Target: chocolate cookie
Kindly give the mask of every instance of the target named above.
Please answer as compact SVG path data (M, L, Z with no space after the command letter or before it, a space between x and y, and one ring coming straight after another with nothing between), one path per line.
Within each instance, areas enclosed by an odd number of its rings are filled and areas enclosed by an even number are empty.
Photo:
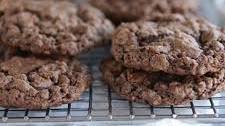
M105 13L107 17L117 24L124 22L136 21L137 20L147 16L153 18L157 15L173 13L181 13L181 14L189 12L191 13L196 11L198 8L198 0L90 0L90 3L101 10Z
M151 105L173 105L184 104L196 99L206 99L219 92L225 90L225 68L215 73L209 73L205 75L201 76L183 76L173 75L162 72L148 73L141 71L124 67L113 59L108 59L103 62L101 69L103 73L103 77L107 84L109 84L112 89L117 93L123 97L131 101L145 102Z
M12 107L17 107L31 109L43 109L54 106L58 106L62 104L70 103L74 101L79 99L81 94L87 89L91 82L91 77L86 66L81 64L77 60L73 61L68 61L58 60L58 61L46 59L42 59L31 57L11 57L11 58L0 61L0 105L7 108Z
M180 75L201 75L205 74L209 72L216 72L221 70L225 65L225 51L224 47L225 41L225 34L220 31L222 30L200 18L196 17L185 16L179 15L174 15L172 16L165 16L162 20L159 16L158 22L143 21L132 23L122 24L115 32L112 38L112 53L115 59L127 67L131 68L140 69L146 71L163 71L167 73L175 74Z
M105 18L104 14L98 10L89 5L85 5L79 6L74 4L67 1L59 0L16 0L18 1L9 0L7 4L3 4L7 7L3 7L2 11L4 14L0 22L2 26L0 30L0 36L2 39L2 44L25 51L29 51L36 54L53 55L73 56L79 53L104 43L104 40L109 39L110 35L114 28L111 22Z

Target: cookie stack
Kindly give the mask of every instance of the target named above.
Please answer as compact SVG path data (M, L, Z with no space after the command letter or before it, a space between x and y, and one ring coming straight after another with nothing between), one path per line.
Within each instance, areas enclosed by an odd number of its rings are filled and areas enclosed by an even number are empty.
M102 64L101 69L103 73L103 77L107 84L109 84L112 89L121 96L131 101L145 102L151 105L173 105L184 104L196 99L206 99L217 93L225 90L225 35L220 28L214 25L197 15L189 12L183 13L164 13L154 15L150 15L153 13L145 13L150 16L143 15L145 16L139 21L121 24L115 31L112 37L112 52L113 58L106 59ZM164 0L172 2L169 4L165 4L158 1L162 5L170 6L170 10L181 10L173 7L180 7L186 10L188 5L182 4L186 7L178 6L170 0ZM145 4L149 2L146 0L137 1L128 3L127 7L140 4L145 1ZM112 2L109 8L112 7L122 5L121 1L125 2L127 0L122 0L119 2ZM161 10L159 6L156 6Z
M113 30L113 26L111 22L105 18L103 13L89 5L85 5L79 6L69 2L52 0L17 0L16 2L13 0L2 0L0 3L0 44L1 48L0 67L0 105L7 108L12 107L18 107L30 109L42 109L63 104L72 102L79 99L80 95L88 88L92 80L92 78L87 67L71 57L77 56L80 53L88 50L96 46L103 44L104 40L108 38Z

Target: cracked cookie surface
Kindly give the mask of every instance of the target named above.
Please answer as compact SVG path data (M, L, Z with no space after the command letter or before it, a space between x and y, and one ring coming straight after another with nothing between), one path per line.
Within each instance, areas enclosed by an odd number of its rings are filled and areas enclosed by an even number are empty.
M179 15L175 15L171 15L160 17L154 21L141 21L139 22L122 24L114 33L112 40L112 53L116 61L120 62L127 67L132 68L139 69L150 72L155 71L163 71L167 73L182 75L201 75L205 74L209 72L216 72L224 68L225 64L225 51L224 47L225 41L225 34L220 31L222 30L204 20L199 17L185 16Z
M80 96L89 86L92 78L88 70L87 66L81 64L79 61L75 60L74 61L41 59L32 57L19 57L16 56L6 59L0 61L0 106L8 108L11 107L15 107L31 109L45 109L49 107L53 107L73 102L75 100L79 100Z
M135 21L142 18L147 16L148 17L154 18L154 16L163 14L174 13L186 13L195 12L198 8L198 0L90 0L90 3L104 12L108 18L110 18L114 23L118 24L122 22L126 22Z
M112 59L107 59L102 63L101 70L103 74L103 78L107 84L109 84L112 89L118 94L123 97L131 101L144 102L150 105L178 105L187 103L193 100L199 99L206 99L210 97L215 94L225 90L225 70L223 69L215 73L209 73L205 75L201 76L183 76L173 75L162 72L148 73L143 71L127 68L126 68L119 63Z
M95 8L89 5L83 5L79 6L74 4L67 1L47 0L18 0L15 2L12 0L7 0L0 9L3 15L0 21L1 28L0 31L3 44L9 46L13 48L17 48L24 51L29 51L36 54L53 55L73 56L99 45L103 44L105 40L109 39L114 28L111 22L105 18L104 14Z

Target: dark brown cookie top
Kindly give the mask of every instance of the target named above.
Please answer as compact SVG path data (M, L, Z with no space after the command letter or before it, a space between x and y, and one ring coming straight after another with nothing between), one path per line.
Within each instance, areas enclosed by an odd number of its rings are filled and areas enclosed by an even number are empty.
M146 72L133 69L126 68L114 60L112 59L108 59L103 62L101 69L103 73L103 77L107 84L109 84L112 89L117 93L123 97L131 101L145 102L151 105L176 105L188 103L192 100L201 99L206 99L219 92L225 90L225 69L221 70L215 73L209 73L205 75L197 77L198 76L181 76L173 75L161 72L151 73L146 73Z
M6 3L4 8L3 6L2 13L5 13L0 21L2 27L0 31L3 44L14 48L18 48L24 51L29 51L33 53L39 54L52 55L68 55L72 56L76 55L81 52L104 43L104 40L109 39L110 35L113 30L113 26L110 21L106 19L103 13L89 5L85 5L79 6L74 4L67 1L57 0L18 0L15 3L13 0L9 0L7 5Z
M154 22L143 21L132 23L122 24L115 32L112 39L112 53L115 59L119 62L123 64L128 67L139 69L146 71L163 71L167 73L182 75L202 75L208 72L215 72L221 70L221 68L224 68L225 62L225 51L224 47L225 41L225 34L220 31L220 29L202 19L195 17L176 15L174 18L164 18L165 20Z
M104 12L108 18L110 18L114 23L118 24L122 22L126 22L135 21L144 17L150 17L154 18L154 16L163 14L178 13L184 13L195 12L198 8L198 0L90 0L90 3Z
M0 106L7 107L16 107L32 109L43 109L54 106L58 106L62 104L70 103L74 101L79 99L81 94L87 89L91 82L91 76L88 71L87 67L76 60L72 61L54 60L40 59L32 57L12 57L5 60L1 60L0 67Z

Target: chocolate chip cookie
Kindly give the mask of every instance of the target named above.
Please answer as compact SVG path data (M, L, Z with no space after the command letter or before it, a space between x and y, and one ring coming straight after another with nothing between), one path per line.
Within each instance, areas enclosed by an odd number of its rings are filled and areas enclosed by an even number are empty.
M114 28L111 22L105 18L104 14L95 8L89 5L83 5L79 6L74 4L67 1L57 0L16 0L18 1L9 0L7 4L3 4L7 7L3 7L2 11L4 14L0 22L2 24L2 28L0 30L0 36L2 39L2 44L9 46L13 48L17 48L23 51L29 51L36 54L52 55L73 56L78 54L84 51L99 45L103 44L105 40L109 39Z
M117 24L124 22L136 21L137 20L147 16L148 17L154 18L154 16L163 14L176 13L182 13L180 14L187 13L195 13L195 12L198 8L198 0L90 0L90 3L101 10L105 13L107 17Z
M2 58L0 65L0 106L8 108L11 107L17 107L31 109L43 109L54 106L58 106L62 104L70 103L74 101L79 99L81 94L87 89L91 82L91 76L88 71L87 67L76 60L72 61L66 60L57 60L43 59L31 57L24 57L14 56L4 60Z
M155 71L163 71L167 73L175 74L180 75L201 75L205 74L209 72L216 72L221 70L225 65L225 51L224 47L225 41L225 34L220 31L222 30L200 18L196 17L192 17L179 15L173 16L165 16L164 19L159 18L156 22L152 21L141 21L139 22L122 24L115 32L112 38L112 53L116 61L120 62L127 67L132 68L139 69L150 72Z
M219 92L225 90L225 68L215 73L208 73L202 76L183 76L173 75L162 72L148 73L143 71L127 68L124 67L113 59L108 59L103 62L101 69L103 73L103 77L106 82L113 90L124 98L129 99L127 100L133 101L144 102L151 105L175 105L184 104L197 99L206 99Z

